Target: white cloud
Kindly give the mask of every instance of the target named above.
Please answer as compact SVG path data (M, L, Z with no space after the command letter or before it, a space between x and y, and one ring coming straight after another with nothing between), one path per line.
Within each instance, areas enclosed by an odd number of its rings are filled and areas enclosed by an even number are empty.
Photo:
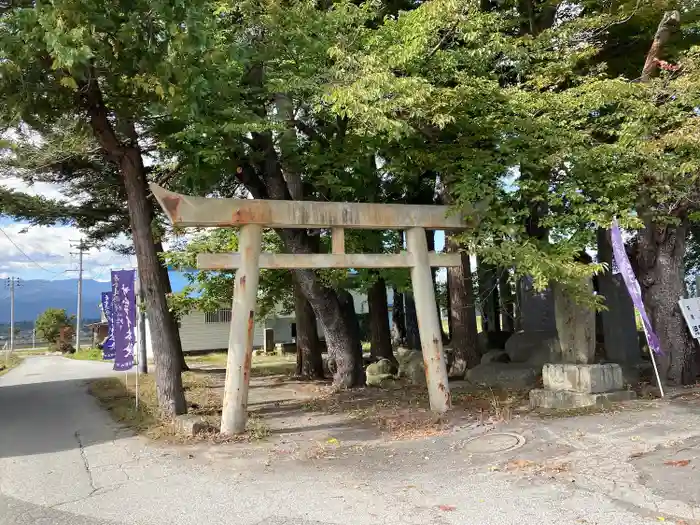
M40 182L30 185L22 179L17 177L3 177L0 181L0 185L1 185L7 188L37 196L41 196L52 199L55 199L67 202L71 202L72 200L65 197L61 192L61 185L49 183Z
M78 261L75 245L80 238L80 232L72 227L30 227L22 223L5 224L2 229L7 235L0 233L0 275L12 275L28 279L53 279L77 277ZM132 268L135 264L135 258L121 255L106 249L92 249L85 253L83 261L84 277L108 282L111 268Z
M0 221L0 225L7 235L0 233L0 276L5 277L12 275L26 279L61 279L77 277L78 259L74 245L80 240L81 234L76 228L67 226L42 227L30 226L26 223ZM135 257L126 257L108 249L91 249L83 255L84 278L102 281L109 281L111 268L132 268L136 265ZM1 177L0 184L4 187L34 195L70 202L61 192L61 185L41 182L30 185L19 177ZM128 244L130 240L124 234L118 241Z

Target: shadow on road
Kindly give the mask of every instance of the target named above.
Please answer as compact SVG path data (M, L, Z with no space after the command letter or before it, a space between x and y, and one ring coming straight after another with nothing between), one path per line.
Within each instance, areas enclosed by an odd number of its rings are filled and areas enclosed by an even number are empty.
M84 379L69 380L0 386L0 458L42 454L74 449L114 440L117 435L124 432L115 425L109 417L86 392L87 387Z

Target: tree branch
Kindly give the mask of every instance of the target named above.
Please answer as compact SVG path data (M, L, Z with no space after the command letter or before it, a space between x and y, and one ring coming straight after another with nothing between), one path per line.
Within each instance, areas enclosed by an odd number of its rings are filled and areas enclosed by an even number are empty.
M680 13L677 11L666 11L658 27L651 46L647 54L640 78L640 82L648 82L658 70L664 45L667 43L671 36L680 26Z
M122 146L109 119L109 116L99 84L94 66L91 66L88 71L88 79L77 81L82 105L88 114L90 120L90 124L100 145L104 148L109 155L117 159L123 155L124 151Z

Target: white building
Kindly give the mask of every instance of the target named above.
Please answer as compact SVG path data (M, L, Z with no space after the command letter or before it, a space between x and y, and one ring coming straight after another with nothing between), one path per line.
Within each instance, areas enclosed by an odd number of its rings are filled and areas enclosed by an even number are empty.
M231 315L231 307L226 307L213 312L193 311L181 318L179 331L184 352L200 352L222 350L226 350L228 346ZM254 331L253 347L262 347L264 343L264 329L273 328L275 343L284 343L296 341L296 326L294 313L285 315L285 314L272 315L263 320L256 319ZM354 300L355 309L358 314L365 314L369 312L366 294L351 292ZM149 327L147 322L147 354L150 358L153 354ZM393 298L392 289L387 290L389 306L393 305ZM319 322L318 327L320 338L325 338Z

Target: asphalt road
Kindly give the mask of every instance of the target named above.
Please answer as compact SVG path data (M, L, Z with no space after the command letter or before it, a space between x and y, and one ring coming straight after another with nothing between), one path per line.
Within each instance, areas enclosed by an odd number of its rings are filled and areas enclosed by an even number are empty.
M655 513L622 501L566 477L518 474L493 466L529 453L529 457L547 457L563 451L556 445L534 442L509 456L470 456L450 446L460 439L458 435L439 440L391 445L339 457L313 460L272 457L250 448L244 455L233 445L180 449L157 447L118 428L86 392L84 379L112 374L109 365L54 357L32 357L0 380L0 525L33 524L109 525L114 524L164 525L375 525L446 524L475 525L563 525L572 524L639 525L659 522Z

